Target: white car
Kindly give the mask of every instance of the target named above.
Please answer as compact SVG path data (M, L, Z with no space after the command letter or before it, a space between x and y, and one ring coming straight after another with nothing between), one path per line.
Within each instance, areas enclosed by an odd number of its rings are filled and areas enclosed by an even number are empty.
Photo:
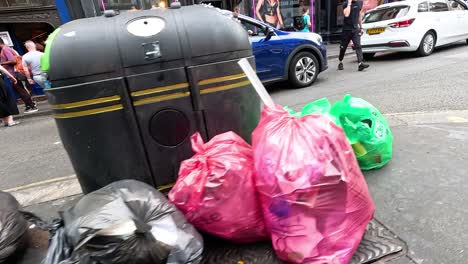
M461 0L408 0L382 5L366 13L363 18L363 25L364 33L361 39L361 44L365 58L371 58L378 52L396 51L401 52L408 52L417 51L420 56L429 56L434 50L434 48L462 40L468 40L468 5Z

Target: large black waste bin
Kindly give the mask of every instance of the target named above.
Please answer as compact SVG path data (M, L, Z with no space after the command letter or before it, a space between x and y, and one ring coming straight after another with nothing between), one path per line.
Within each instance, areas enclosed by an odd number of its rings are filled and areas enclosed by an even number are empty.
M220 133L233 130L247 140L258 121L260 110L259 99L250 83L237 64L239 58L248 58L253 65L252 51L247 34L239 23L223 15L216 9L203 6L191 6L175 9L149 10L124 13L110 17L91 18L73 21L58 28L49 39L42 66L47 70L52 87L46 91L55 116L58 129L84 192L89 192L121 179L137 179L162 188L176 181L180 162L192 155L189 137L198 130L208 139Z

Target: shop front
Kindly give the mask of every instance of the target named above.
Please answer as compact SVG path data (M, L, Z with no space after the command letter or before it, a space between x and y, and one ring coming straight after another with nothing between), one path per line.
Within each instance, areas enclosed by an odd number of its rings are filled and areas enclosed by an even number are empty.
M40 44L39 48L43 47L48 36L54 29L62 24L59 13L56 8L54 0L4 0L0 2L0 36L4 42L4 43L13 48L21 55L27 52L23 44L28 40L31 40L39 44ZM43 94L42 90L37 87L28 87L36 94Z
M343 3L347 0L244 0L239 5L241 13L261 20L265 21L266 17L273 17L272 21L282 21L282 29L291 30L297 29L295 21L300 20L306 8L308 9L312 24L311 31L319 33L327 40L338 40L341 33L344 19L343 10ZM385 3L394 2L391 0L363 0L363 7L364 11L372 9L381 4ZM279 6L280 13L274 10ZM272 24L276 26L278 24Z

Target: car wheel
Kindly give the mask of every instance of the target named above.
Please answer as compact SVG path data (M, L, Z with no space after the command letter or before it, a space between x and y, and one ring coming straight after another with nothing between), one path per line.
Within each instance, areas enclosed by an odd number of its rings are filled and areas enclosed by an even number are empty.
M376 53L365 53L363 54L364 60L372 60L374 58L375 54Z
M422 39L418 50L418 54L421 56L428 56L433 53L435 47L436 41L436 40L435 36L433 32L427 32Z
M301 88L309 86L316 81L320 68L317 57L309 52L300 52L299 54L295 55L289 66L289 80L295 88Z

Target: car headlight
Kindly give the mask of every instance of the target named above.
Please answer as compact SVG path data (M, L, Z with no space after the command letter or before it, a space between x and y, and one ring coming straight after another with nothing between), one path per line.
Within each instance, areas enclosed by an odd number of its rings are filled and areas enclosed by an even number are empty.
M310 33L310 39L315 42L316 42L321 45L322 45L323 41L322 37L321 36L321 35L314 33Z
M317 40L319 44L322 44L323 42L322 36L318 34L316 34Z

